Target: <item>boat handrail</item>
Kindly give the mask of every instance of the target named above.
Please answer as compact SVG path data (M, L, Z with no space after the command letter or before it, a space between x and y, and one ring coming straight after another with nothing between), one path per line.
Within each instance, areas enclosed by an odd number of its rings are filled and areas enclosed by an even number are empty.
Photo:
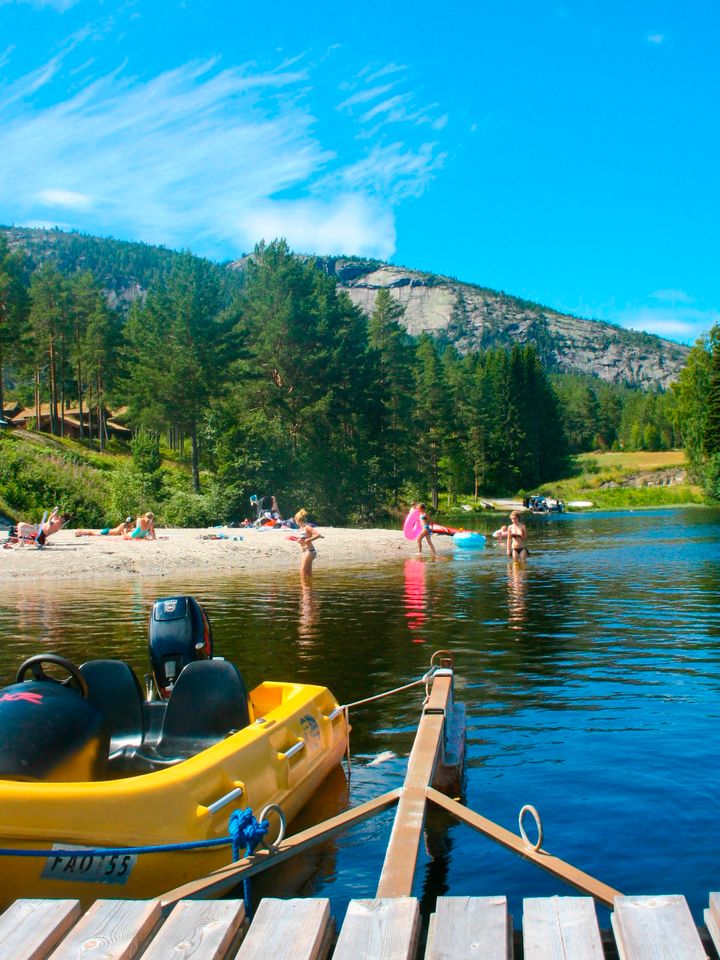
M206 809L210 814L214 814L235 800L243 796L244 792L243 787L236 787L215 801L207 805Z
M289 759L300 751L305 748L306 745L304 739L300 739L300 740L286 750L278 754L285 759Z

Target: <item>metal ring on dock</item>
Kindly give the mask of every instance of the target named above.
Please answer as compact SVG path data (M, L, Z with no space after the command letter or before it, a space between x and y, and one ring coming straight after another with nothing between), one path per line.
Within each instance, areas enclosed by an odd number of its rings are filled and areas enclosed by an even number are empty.
M534 806L527 804L521 808L518 819L519 828L520 834L523 840L536 851L541 849L543 838L543 828L539 813ZM538 833L537 841L533 844L529 839L526 833L523 823L524 815L529 812L535 821Z
M264 820L271 811L277 814L280 824L280 831L274 841L270 843L263 839L262 843L268 850L272 851L285 838L286 832L286 823L285 816L280 806L275 803L270 803L263 808L258 817L258 821Z
M435 666L436 658L443 657L450 660L451 668L454 664L454 657L450 650L437 650L432 654L430 662L430 667Z

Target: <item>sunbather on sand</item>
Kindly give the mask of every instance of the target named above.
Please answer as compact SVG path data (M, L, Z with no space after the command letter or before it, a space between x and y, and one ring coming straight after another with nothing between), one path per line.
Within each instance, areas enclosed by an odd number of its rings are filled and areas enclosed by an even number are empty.
M148 511L145 515L137 517L135 528L128 533L123 534L123 538L137 540L146 539L155 540L156 536L154 524L154 514Z
M39 524L34 524L27 522L19 522L16 526L16 537L10 537L9 542L16 541L21 547L27 543L42 547L49 536L59 531L70 520L70 515L60 514L59 508L55 507L48 518Z
M135 525L135 522L132 516L128 516L124 522L113 528L91 529L80 529L75 531L75 537L88 536L121 536L132 531Z

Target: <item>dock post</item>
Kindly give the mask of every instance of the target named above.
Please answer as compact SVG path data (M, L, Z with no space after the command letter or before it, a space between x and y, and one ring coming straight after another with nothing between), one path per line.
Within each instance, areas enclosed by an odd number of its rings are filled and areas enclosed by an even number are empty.
M453 705L453 668L442 666L434 675L431 693L424 707L414 744L410 755L404 784L399 802L377 891L376 898L406 897L411 895L419 848L424 826L428 789L432 784L438 760L444 755L446 731L446 718Z

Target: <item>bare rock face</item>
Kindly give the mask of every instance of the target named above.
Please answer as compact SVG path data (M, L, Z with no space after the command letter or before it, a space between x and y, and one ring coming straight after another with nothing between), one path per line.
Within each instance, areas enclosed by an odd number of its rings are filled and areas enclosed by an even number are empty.
M645 388L666 387L676 379L685 362L690 348L652 335L631 331L600 321L580 319L498 292L445 278L383 264L319 257L316 262L335 277L354 303L368 314L372 313L378 290L388 288L391 294L405 309L404 321L409 333L417 335L423 332L443 336L462 352L488 347L532 343L548 368L554 371L593 374L609 382L634 384Z

